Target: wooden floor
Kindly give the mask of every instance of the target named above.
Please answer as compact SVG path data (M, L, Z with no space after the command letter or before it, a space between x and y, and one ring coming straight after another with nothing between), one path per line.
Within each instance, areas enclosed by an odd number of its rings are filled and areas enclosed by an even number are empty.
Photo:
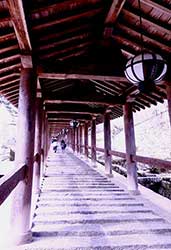
M127 190L112 181L69 152L59 152L55 154L52 152L47 163L46 176L42 182L41 193L36 208L32 227L33 237L33 242L26 245L9 249L36 250L116 250L158 250L171 249L171 224L167 218L156 212L155 206L151 206L151 204L141 198L141 196L134 196L129 194Z

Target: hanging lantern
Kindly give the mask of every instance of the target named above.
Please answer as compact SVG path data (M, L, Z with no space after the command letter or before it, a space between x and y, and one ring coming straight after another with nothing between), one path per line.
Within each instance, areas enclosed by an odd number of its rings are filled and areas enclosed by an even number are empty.
M79 122L75 120L71 120L70 122L70 126L74 128L78 127L79 126Z
M142 53L138 55L133 57L134 58L129 59L126 65L125 74L128 80L135 85L138 86L140 91L145 92L149 91L155 88L155 84L158 84L164 77L167 71L167 65L163 58L159 55L151 52L140 52Z

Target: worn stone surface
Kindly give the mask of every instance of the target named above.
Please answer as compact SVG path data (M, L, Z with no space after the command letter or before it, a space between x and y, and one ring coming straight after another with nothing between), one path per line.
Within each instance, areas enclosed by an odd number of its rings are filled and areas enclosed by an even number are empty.
M10 248L10 250L128 250L171 249L171 223L157 213L154 208L149 205L139 198L128 193L128 191L111 181L106 177L84 163L79 159L69 153L65 152L64 154L52 154L49 160L45 178L42 185L42 191L39 197L32 227L33 237L33 242L23 246Z

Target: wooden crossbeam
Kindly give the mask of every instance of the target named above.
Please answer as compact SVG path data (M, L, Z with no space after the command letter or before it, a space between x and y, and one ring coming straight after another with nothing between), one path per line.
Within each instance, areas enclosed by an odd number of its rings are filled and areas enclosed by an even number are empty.
M111 76L95 75L76 74L72 74L58 73L48 73L38 72L38 76L39 78L52 79L58 79L62 80L71 79L90 80L95 80L106 81L127 82L129 81L123 76Z
M49 103L54 104L63 104L61 103L65 104L63 103L76 104L83 104L92 105L90 104L98 105L102 105L106 106L113 105L117 105L118 103L113 100L113 102L107 100L107 99L104 101L88 100L90 101L86 100L80 100L82 101L78 100L47 100L47 98L44 102L45 104Z
M83 115L81 114L85 115L83 114L88 115L99 115L102 113L98 113L91 111L93 112L79 111L47 111L47 114L76 114L80 115L78 114Z

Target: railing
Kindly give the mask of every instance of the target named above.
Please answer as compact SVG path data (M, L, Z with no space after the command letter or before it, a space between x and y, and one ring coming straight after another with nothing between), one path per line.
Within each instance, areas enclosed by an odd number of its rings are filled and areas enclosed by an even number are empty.
M25 179L25 175L27 166L26 165L22 165L16 169L11 170L9 173L0 178L0 205L2 204L14 189L20 181ZM34 157L34 162L39 162L41 157L40 154L37 153Z
M6 175L4 176L0 179L0 205L1 205L13 190L21 180L24 180L26 171L26 165L23 165L19 167L18 168L11 171Z
M132 156L132 160L138 162L150 165L151 166L155 166L157 168L171 169L171 161L161 160L162 159L148 157L136 155L134 156ZM109 154L110 155L116 156L122 158L126 158L126 153L121 152L112 150L111 150L108 152ZM104 153L104 149L103 148L95 147L96 151ZM88 146L88 149L91 149L91 146Z

